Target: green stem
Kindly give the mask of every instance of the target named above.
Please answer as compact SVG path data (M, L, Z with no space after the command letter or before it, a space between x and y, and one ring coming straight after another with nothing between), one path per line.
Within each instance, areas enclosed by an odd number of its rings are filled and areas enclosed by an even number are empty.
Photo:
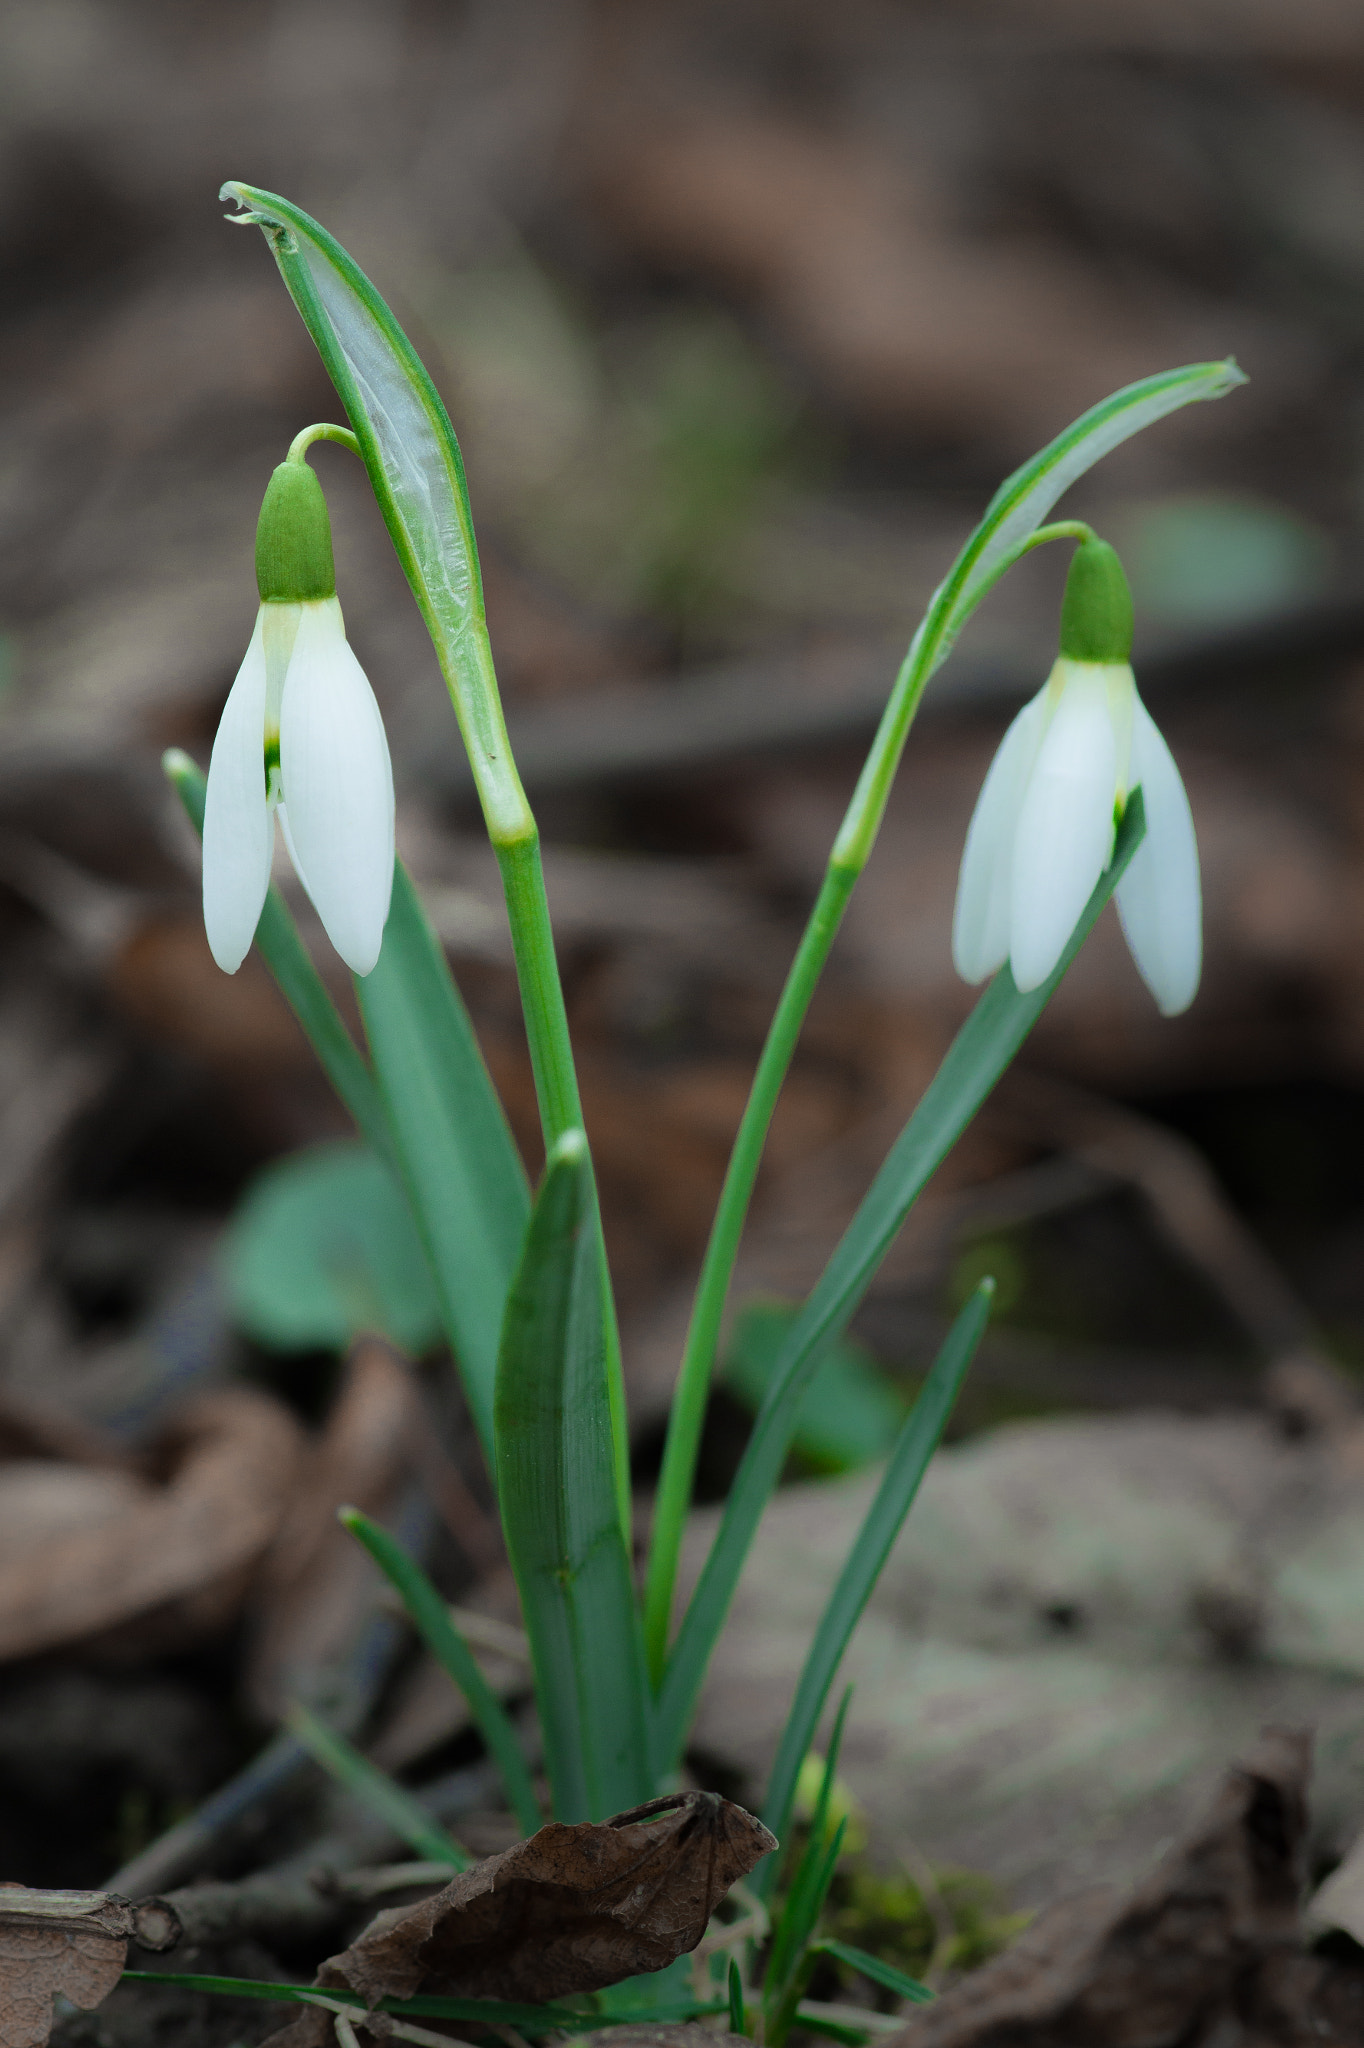
M874 847L909 730L926 686L936 666L934 642L925 629L936 615L937 599L903 661L832 850L821 886L767 1036L732 1152L703 1263L673 1399L656 1501L644 1599L645 1642L651 1678L658 1685L665 1665L681 1543L691 1500L701 1433L729 1287L771 1120L808 1008L853 891ZM1002 559L988 589L1030 549L1059 539L1090 540L1093 531L1081 521L1061 521L1037 529Z
M331 423L322 422L313 424L299 432L291 442L285 459L291 462L302 462L305 458L307 449L318 441L331 441L344 447L363 461L363 453L358 438L350 429Z
M516 836L493 840L501 872L538 1105L547 1157L567 1131L583 1129L582 1109L543 876L538 830L528 812L526 825ZM605 1325L606 1373L618 1500L628 1544L630 1527L630 1485L627 1411L618 1323L597 1204L596 1229L602 1272L602 1296Z
M645 1639L651 1677L657 1685L665 1665L678 1556L690 1502L713 1365L733 1267L774 1109L815 987L857 879L857 871L829 865L770 1027L734 1144L701 1271L671 1411L655 1507L652 1544L644 1600Z

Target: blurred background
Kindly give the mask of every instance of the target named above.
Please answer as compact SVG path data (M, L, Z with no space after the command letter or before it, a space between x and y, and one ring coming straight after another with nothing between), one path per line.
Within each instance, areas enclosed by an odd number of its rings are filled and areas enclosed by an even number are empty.
M1235 354L1250 385L1163 423L1111 458L1064 502L1122 548L1137 596L1139 682L1186 775L1202 849L1207 909L1206 983L1190 1015L1160 1021L1107 916L1013 1074L920 1207L858 1322L856 1424L811 1423L800 1470L849 1470L877 1450L951 1310L982 1271L997 1273L1001 1304L957 1427L1073 1410L1273 1413L1299 1431L1352 1414L1364 1322L1364 22L1354 0L713 0L244 0L225 10L146 0L6 0L0 30L0 1385L24 1485L0 1519L27 1556L39 1492L63 1541L115 1514L108 1487L182 1399L238 1387L312 1427L334 1398L336 1339L290 1307L298 1273L221 1267L219 1233L262 1167L347 1129L258 960L229 982L212 967L197 914L197 851L159 779L161 749L207 750L253 621L252 534L263 485L297 428L338 408L261 238L226 226L217 187L231 176L289 195L337 234L397 310L444 394L467 455L499 672L545 855L620 1295L642 1485L650 1482L694 1269L761 1033L895 664L931 590L1004 473L1113 387L1182 361ZM988 602L933 687L780 1111L736 1293L752 1310L707 1431L706 1492L722 1492L760 1384L771 1318L808 1285L971 1000L948 957L955 870L974 795L1006 720L1051 664L1063 550L1030 559ZM399 786L399 830L533 1167L533 1106L499 894L435 662L357 465L321 447L348 628L386 714ZM88 1883L214 1781L267 1709L203 1735L203 1682L174 1657L236 1658L243 1586L266 1529L210 1617L92 1677L77 1622L12 1627L0 1743L51 1740L53 1685L73 1699L66 1770L130 1684L199 1702L187 1761L126 1800L127 1755L90 1764L90 1840L65 1863L16 1822L16 1875Z

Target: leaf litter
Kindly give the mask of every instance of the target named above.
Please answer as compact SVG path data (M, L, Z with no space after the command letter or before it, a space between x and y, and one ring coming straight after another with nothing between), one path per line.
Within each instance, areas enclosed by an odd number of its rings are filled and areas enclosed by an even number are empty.
M383 1998L433 1994L543 2003L661 1969L698 1945L719 1902L777 1843L767 1829L745 1810L713 1793L695 1791L654 1801L601 1823L549 1824L527 1839L484 1861L417 1906L382 1913L351 1947L321 1965L317 1989L358 1992L372 2010ZM334 2030L330 2013L309 2009L272 2038L273 2048L326 2048Z
M133 1903L112 1893L34 1889L21 1885L0 1885L0 2048L45 2048L53 2024L53 1998L59 1994L84 2011L99 2006L123 1974L129 1941L152 1950L165 1950L179 1939L180 1926L173 1909L157 1898Z

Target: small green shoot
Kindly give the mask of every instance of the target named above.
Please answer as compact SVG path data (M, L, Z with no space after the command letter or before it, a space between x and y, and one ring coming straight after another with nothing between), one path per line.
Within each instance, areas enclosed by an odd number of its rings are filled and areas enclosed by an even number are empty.
M475 1859L426 1812L421 1803L303 1704L297 1702L285 1713L285 1724L328 1772L391 1825L395 1833L421 1856L457 1872L471 1868Z

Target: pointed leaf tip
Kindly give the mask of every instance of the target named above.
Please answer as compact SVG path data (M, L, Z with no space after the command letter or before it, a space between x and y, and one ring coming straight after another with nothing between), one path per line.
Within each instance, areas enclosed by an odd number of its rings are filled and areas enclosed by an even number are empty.
M579 1126L564 1132L551 1149L547 1163L550 1167L580 1163L586 1159L588 1152L586 1134Z

